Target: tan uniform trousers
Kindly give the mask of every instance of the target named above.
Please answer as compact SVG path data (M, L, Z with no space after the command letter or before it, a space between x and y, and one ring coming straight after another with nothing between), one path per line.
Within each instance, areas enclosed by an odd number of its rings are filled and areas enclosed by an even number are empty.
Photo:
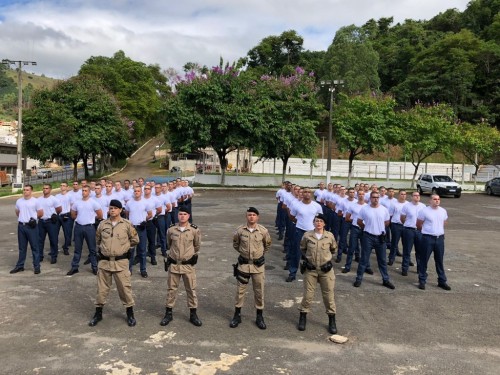
M254 295L254 301L256 309L264 309L264 294L265 272L259 273L250 273L251 277ZM236 302L235 307L242 307L246 296L246 291L248 284L245 284L238 282L236 297Z
M180 274L181 273L174 273L169 271L167 277L167 292L166 307L173 308L177 299L178 289L180 282L181 277L182 277L187 296L187 302L188 308L197 308L198 302L196 292L196 274L194 271L192 272Z
M108 295L112 285L112 279L114 278L120 299L125 307L130 307L135 305L132 294L131 281L131 272L127 269L119 271L110 271L99 268L97 275L97 280L98 288L96 302L96 306L101 306L105 305Z
M319 283L320 285L323 301L327 314L335 314L336 312L334 297L335 275L333 269L327 273L325 273L320 270L306 270L304 277L304 295L299 310L306 313L310 311L310 306L315 294L316 284Z

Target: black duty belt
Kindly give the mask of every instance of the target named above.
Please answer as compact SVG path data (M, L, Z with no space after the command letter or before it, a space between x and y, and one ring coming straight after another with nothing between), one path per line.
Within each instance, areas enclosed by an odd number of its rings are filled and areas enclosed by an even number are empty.
M431 238L436 239L444 238L444 234L442 235L437 236L435 235L427 234L423 234L423 236L426 236Z
M130 251L126 253L119 256L111 257L105 256L100 253L99 254L99 259L103 260L112 261L116 261L125 259L129 259L130 255Z

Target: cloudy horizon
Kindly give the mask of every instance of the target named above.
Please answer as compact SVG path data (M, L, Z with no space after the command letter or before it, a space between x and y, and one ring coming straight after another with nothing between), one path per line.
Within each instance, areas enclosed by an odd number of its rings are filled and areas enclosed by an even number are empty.
M464 11L469 0L401 0L396 3L388 0L369 1L365 0L311 0L307 2L294 0L256 0L252 1L208 0L201 1L189 0L182 2L163 1L111 0L104 2L96 0L67 0L63 2L56 0L0 0L0 59L37 61L37 66L23 67L26 71L57 78L68 78L76 74L83 63L92 56L110 56L122 49L129 58L149 64L159 64L162 70L172 67L180 71L185 63L194 62L209 66L217 65L221 56L226 61L234 61L243 56L264 38L271 35L279 35L284 31L293 29L304 38L304 48L311 50L327 50L339 28L352 24L360 26L372 18L394 17L394 23L402 22L406 19L427 20L452 7Z

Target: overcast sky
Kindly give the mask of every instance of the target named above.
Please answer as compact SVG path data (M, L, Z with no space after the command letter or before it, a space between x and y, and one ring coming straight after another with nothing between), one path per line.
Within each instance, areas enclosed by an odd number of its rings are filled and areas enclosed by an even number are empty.
M304 48L312 50L326 50L338 29L351 24L361 26L370 18L394 17L395 22L402 22L406 19L428 19L452 7L463 11L470 0L230 0L20 0L0 0L0 59L37 61L38 67L24 67L28 71L58 78L68 78L77 73L81 65L91 56L110 56L122 49L129 58L149 64L157 63L164 69L173 67L180 71L185 62L196 62L210 67L218 64L221 55L225 61L233 61L243 56L266 36L280 34L286 30L295 29L304 39Z

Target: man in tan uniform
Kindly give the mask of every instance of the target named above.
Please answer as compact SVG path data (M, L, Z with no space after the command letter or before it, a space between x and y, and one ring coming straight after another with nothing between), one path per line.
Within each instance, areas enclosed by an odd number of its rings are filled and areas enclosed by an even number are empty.
M254 294L254 299L255 307L257 311L256 324L260 329L266 329L266 325L263 318L264 298L265 266L264 268L265 259L264 256L270 249L271 245L271 238L267 229L258 223L259 217L259 211L253 207L247 209L246 217L247 221L246 225L239 226L233 236L233 247L240 254L238 258L238 264L234 264L234 273L237 279L237 288L235 310L234 316L230 323L231 328L236 328L241 321L241 308L244 303L247 285L251 277Z
M198 302L196 292L196 275L194 266L197 262L199 252L201 243L201 235L200 231L196 225L189 223L189 219L190 215L186 207L180 206L178 212L178 223L170 227L167 232L167 241L169 250L165 259L165 269L168 273L167 280L167 286L166 313L159 325L166 326L173 320L172 312L177 296L177 292L181 276L186 290L188 306L190 310L190 322L196 326L201 326L202 322L197 315L197 308Z
M127 318L127 322L130 327L135 326L136 322L133 311L134 302L132 294L129 266L129 258L130 254L129 249L139 243L139 237L136 230L130 222L120 216L122 209L122 203L118 200L111 200L109 208L109 218L101 222L96 231L96 243L99 249L98 258L98 271L97 275L98 287L96 302L96 310L95 314L89 323L89 326L95 326L102 318L102 311L112 284L112 278L114 278L120 299L126 308Z
M316 284L320 284L323 300L329 319L328 331L332 334L337 334L335 318L336 308L334 300L334 295L335 275L333 269L332 257L338 247L332 233L325 230L326 218L323 214L317 214L314 219L314 230L308 231L303 235L300 245L303 261L301 271L305 271L304 278L304 294L301 304L299 308L300 314L298 330L304 331L306 326L306 315L310 310L310 306L315 294Z

